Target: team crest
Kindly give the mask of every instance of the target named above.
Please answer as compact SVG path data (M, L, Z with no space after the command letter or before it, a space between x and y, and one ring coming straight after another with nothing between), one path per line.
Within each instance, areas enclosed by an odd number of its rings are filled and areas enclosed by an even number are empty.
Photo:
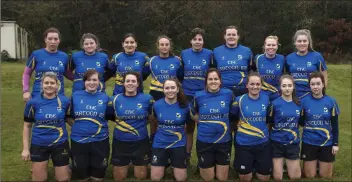
M276 68L277 70L281 69L281 68L280 64L276 64Z
M157 157L158 156L154 155L152 161L152 163L157 163Z
M220 101L220 103L221 107L225 107L225 101Z
M266 110L266 107L263 103L262 106L262 110Z
M140 64L138 60L135 60L135 65L139 65Z
M324 113L328 113L328 111L327 107L324 107Z
M307 62L307 66L310 67L311 66L311 62Z
M300 111L298 110L296 110L296 114L299 115L300 115Z
M103 163L102 161L102 166L107 166L108 162L107 164L107 158L104 158Z
M205 65L206 65L206 60L204 59L202 59L202 64Z
M102 105L103 104L103 100L98 100L98 105Z
M142 104L138 103L137 106L137 108L142 108Z
M179 118L181 118L181 114L180 113L176 113L176 117Z
M173 64L170 64L170 69L174 69L175 68Z
M61 107L57 107L57 111L59 112L63 112L62 111Z
M238 55L238 60L242 60L243 59L242 55Z
M96 66L99 67L101 66L100 62L96 62Z
M63 66L63 65L62 61L58 61L59 65L59 66Z

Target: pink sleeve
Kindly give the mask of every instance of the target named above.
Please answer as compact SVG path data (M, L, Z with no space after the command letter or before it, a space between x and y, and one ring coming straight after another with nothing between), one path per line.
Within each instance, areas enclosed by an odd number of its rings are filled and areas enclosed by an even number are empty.
M74 80L74 76L71 70L69 69L67 69L64 75L65 75L66 78L72 81Z
M33 71L34 70L28 67L25 67L22 78L23 92L29 92L29 88L31 75Z

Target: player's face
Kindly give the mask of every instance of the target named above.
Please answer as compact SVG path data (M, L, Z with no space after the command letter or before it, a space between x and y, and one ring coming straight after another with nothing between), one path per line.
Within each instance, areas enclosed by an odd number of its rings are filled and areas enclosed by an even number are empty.
M322 82L321 78L312 78L310 82L310 87L313 94L313 95L317 95L317 96L322 94L323 88L324 88L324 84Z
M178 88L176 83L173 81L168 80L164 82L164 85L163 90L164 94L167 99L173 99L177 98L177 93L179 92L179 88Z
M170 42L169 40L165 38L161 38L159 41L159 45L158 43L159 47L158 45L159 51L160 53L165 54L169 53L171 47Z
M132 37L127 37L124 41L122 45L124 49L125 53L132 54L130 53L134 53L137 47L137 44L134 38Z
M46 39L45 37L46 48L51 51L56 51L60 42L59 34L54 32L49 32L47 35Z
M136 92L139 85L138 82L137 77L134 75L128 74L130 75L126 75L125 81L124 83L125 91L131 93L132 93Z
M99 79L98 74L94 74L88 78L85 82L84 85L85 83L85 87L88 92L93 92L97 91L97 89L99 85Z
M192 37L194 38L190 41L193 49L196 50L201 50L203 47L204 43L202 35L198 34L194 37Z
M298 35L296 40L295 43L296 49L300 52L304 52L308 51L309 41L307 36L305 35Z
M208 74L207 81L207 87L210 92L214 92L220 89L221 82L220 78L216 72L212 72Z
M90 53L94 53L96 51L97 47L97 45L94 39L88 38L86 38L83 43L83 48L85 52Z
M257 76L251 76L248 81L247 85L245 86L247 87L250 94L253 95L258 95L260 92L262 86L261 82L261 78Z
M278 48L278 44L277 40L273 39L266 39L265 41L264 50L265 48L265 53L271 56L276 54Z
M49 95L54 94L57 92L58 88L58 84L56 80L52 78L48 77L45 77L43 80L42 84L42 88L44 93L45 94Z
M236 29L227 29L226 32L225 36L224 34L224 38L225 40L227 45L231 45L232 46L237 44L239 37L238 33Z
M294 84L291 79L286 78L285 77L282 81L280 86L282 95L289 96L291 96L294 88Z

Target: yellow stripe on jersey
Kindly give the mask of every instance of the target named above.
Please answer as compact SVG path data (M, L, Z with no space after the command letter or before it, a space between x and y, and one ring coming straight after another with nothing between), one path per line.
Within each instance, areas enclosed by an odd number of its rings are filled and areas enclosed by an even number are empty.
M92 138L99 134L101 130L103 125L97 120L90 118L77 118L76 120L75 118L75 122L77 120L85 120L92 121L94 123L98 125L98 128L97 132L93 135L89 137L84 138L78 141L79 142L80 142L89 138Z
M239 83L237 84L240 85L241 85L245 77L245 76L244 72L240 72L242 71L238 72L240 73L242 78L241 79Z
M169 148L177 143L177 142L181 141L182 138L182 134L180 132L176 132L169 130L164 130L175 135L179 138L174 142L168 146L167 145L166 149Z
M128 130L127 132L129 132L135 135L139 136L139 133L135 128L128 124L124 121L120 120L116 120L116 121L115 123L121 127L122 126L123 128ZM126 132L126 130L122 130L120 131L124 131Z
M308 82L308 79L294 79L294 81L301 81Z
M27 117L29 118L34 117L34 111L33 106L31 106Z
M292 144L297 138L297 133L294 131L290 129L282 128L274 129L276 128L272 127L272 130L277 130L275 131L280 130L286 131L292 133L292 134L294 137L295 138L291 141L290 142L289 144Z
M263 138L260 134L246 130L240 126L239 125L238 132L241 132L252 136L256 136L262 138Z
M319 146L324 146L329 140L330 139L330 135L328 130L324 128L316 127L312 128L314 127L305 127L305 129L318 130L322 131L326 134L327 138L325 142Z
M29 65L29 66L31 69L35 69L35 65L36 61L35 62L35 57L33 56L34 57L30 60Z
M262 55L259 55L255 61L256 67L259 68L259 67L258 63L259 64L258 62L260 57L261 57L265 54L260 54Z
M242 95L239 100L239 109L242 116L244 120L243 122L242 119L239 123L242 127L247 129L252 130L261 134L263 138L264 136L265 138L265 135L260 129L253 126L249 124L247 120L246 119L246 118L243 113L241 105L242 100L245 95Z
M115 79L115 83L118 85L123 85L123 76L122 76L118 73L117 72Z
M223 126L224 130L223 134L221 135L219 139L214 142L215 143L219 142L225 135L228 129L228 128L225 122L221 121L215 121L209 120L211 121L207 120L209 121L200 121L198 122L205 123L210 123L219 124Z
M104 88L103 83L101 82L99 82L100 88L99 92L100 91L101 93Z
M59 136L58 137L54 142L49 145L50 146L56 143L62 138L63 134L63 129L59 127L44 125L39 125L35 127L42 128L48 128L57 130L59 132Z
M263 85L262 89L264 90L268 90L274 92L278 92L278 90L272 85L264 81L263 80Z
M194 79L201 80L205 80L205 78L201 77L185 77L183 78L187 80L188 79Z

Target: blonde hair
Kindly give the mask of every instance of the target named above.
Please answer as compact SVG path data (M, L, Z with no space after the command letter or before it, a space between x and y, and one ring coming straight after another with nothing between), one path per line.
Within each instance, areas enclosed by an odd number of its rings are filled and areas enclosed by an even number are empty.
M273 39L277 41L277 43L278 47L282 45L279 43L279 38L278 37L273 35L270 35L266 37L264 41L264 44L262 48L263 48L263 52L265 53L265 48L266 40L269 39Z
M313 41L312 39L310 30L306 29L300 29L302 30L297 30L294 36L293 37L293 44L295 48L295 43L299 35L303 35L306 36L309 42L308 48L309 47L312 51L316 51L313 48Z
M58 89L56 91L56 96L58 93L58 91L60 87L60 82L58 78L56 73L54 72L46 72L42 75L41 80L40 91L42 95L43 93L43 89L42 87L44 79L48 77L55 80L58 85Z
M172 39L165 35L160 35L157 39L156 44L156 48L158 55L159 53L159 41L163 38L167 39L168 41L169 39L170 47L169 54L170 56L174 56L173 49L173 44Z

